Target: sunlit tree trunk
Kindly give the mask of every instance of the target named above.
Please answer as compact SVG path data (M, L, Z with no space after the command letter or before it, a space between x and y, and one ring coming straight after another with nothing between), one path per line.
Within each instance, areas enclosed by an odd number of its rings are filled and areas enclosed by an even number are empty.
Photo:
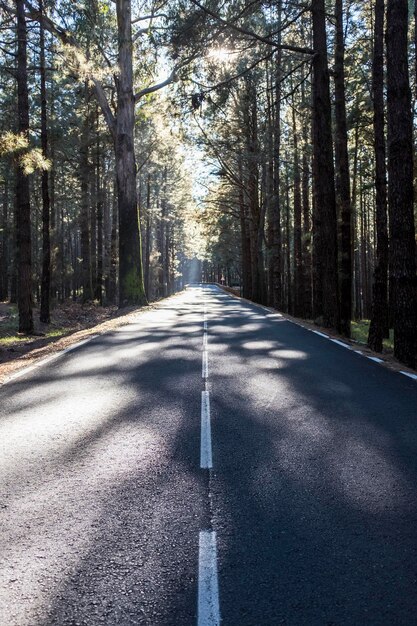
M143 280L136 180L136 166L134 146L135 104L133 89L131 2L127 0L116 0L118 35L118 67L119 73L117 77L117 108L115 134L116 177L117 181L119 220L119 306L136 305L142 305L146 303L146 299Z
M42 190L42 266L41 289L40 321L44 323L50 323L50 303L51 281L51 254L50 231L50 201L48 171L44 170L42 174L41 186ZM45 36L43 23L41 19L40 24L40 81L41 103L41 146L43 155L46 160L48 156L47 104L46 83L45 52ZM39 7L42 14L43 12L43 0L39 0Z

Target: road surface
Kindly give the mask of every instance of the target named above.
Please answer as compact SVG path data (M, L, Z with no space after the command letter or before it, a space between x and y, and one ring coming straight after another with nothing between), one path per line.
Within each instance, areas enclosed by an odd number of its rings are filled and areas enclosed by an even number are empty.
M213 286L195 286L161 303L157 309L138 316L137 321L100 337L9 383L0 390L0 556L0 625L5 626L87 625L212 626L216 624L242 626L417 625L417 383L263 309L231 296Z

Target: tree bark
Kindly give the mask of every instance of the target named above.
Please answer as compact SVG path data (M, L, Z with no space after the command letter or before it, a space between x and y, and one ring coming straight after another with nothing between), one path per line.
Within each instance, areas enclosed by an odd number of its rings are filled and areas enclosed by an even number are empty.
M16 168L16 239L18 279L17 288L17 294L19 317L19 331L28 334L33 333L34 327L33 323L31 238L31 218L30 203L29 180L19 161ZM17 28L18 49L17 58L18 126L18 132L27 137L29 133L29 105L27 75L27 33L24 4L24 0L16 0Z
M388 190L390 226L391 261L393 288L394 354L398 360L411 367L415 367L417 347L417 290L415 230L413 204L413 142L411 98L408 69L408 44L407 37L408 15L408 0L387 0L387 27L386 34L387 56L387 111L388 133L388 171L389 175Z
M340 229L340 248L339 271L340 301L340 333L350 338L351 330L352 304L352 238L350 184L348 150L348 141L346 111L345 78L344 59L345 53L343 19L343 0L335 0L336 31L334 74L335 96L335 153L336 175L336 195Z
M301 178L299 156L298 138L296 120L295 107L293 102L292 111L293 138L294 152L294 234L294 315L300 317L304 317L304 281L302 255L302 216L301 193Z
M384 0L375 0L374 52L372 73L373 95L373 116L375 163L376 215L376 262L374 275L372 314L368 339L368 344L370 348L378 352L382 351L384 338L388 324L388 265L389 249L388 238L387 205L386 155L384 125L384 56L383 41L384 19Z
M138 305L146 305L146 300L143 279L136 180L136 165L134 148L135 102L133 88L132 45L131 0L116 0L118 35L118 66L119 74L117 78L117 109L115 135L116 176L117 181L119 220L119 306Z
M44 323L50 323L51 270L51 254L50 231L50 202L48 170L43 170L41 184L42 194L42 266L41 289L40 321ZM45 63L45 33L42 19L39 23L40 33L40 80L41 102L41 143L42 153L45 159L48 157L48 139L47 116L46 72ZM43 0L39 0L39 9L42 15L44 9Z
M313 185L314 200L313 231L314 262L316 266L314 274L314 318L327 327L339 328L337 256L337 227L331 118L331 108L330 97L324 0L312 0L313 45L314 49L313 66Z
M3 192L2 215L1 240L0 259L0 301L7 300L8 296L9 278L9 265L8 244L9 232L8 223L9 201L9 188L8 177L5 177L3 182L4 186Z

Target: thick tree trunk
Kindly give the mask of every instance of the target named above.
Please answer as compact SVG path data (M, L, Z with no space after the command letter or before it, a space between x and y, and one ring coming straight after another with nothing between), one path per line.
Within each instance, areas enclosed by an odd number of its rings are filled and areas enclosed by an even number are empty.
M30 202L29 181L19 161L16 170L16 239L18 279L17 288L17 294L19 317L19 331L30 334L34 331L32 305L32 271L31 248L31 219ZM27 35L24 0L16 0L18 50L17 57L18 124L18 132L28 137L29 131L29 106L27 76Z
M44 323L50 323L51 260L50 227L50 201L48 171L44 170L42 174L41 186L42 190L42 267L41 290L40 321ZM41 147L44 158L48 158L47 105L46 82L45 55L45 34L42 20L41 19L39 24L40 32L40 80L41 102ZM43 0L39 0L39 4L40 12L43 13Z
M315 271L314 276L314 318L327 327L339 328L337 258L337 227L331 119L331 108L330 99L324 0L312 0L313 44L314 49L313 66L313 190L314 193L313 238Z
M372 316L369 330L368 343L369 347L378 352L382 351L384 338L388 324L388 317L387 313L388 305L388 258L389 252L388 239L386 173L386 156L384 126L384 59L383 54L384 0L376 0L375 5L374 49L372 82L373 86L374 132L375 167L376 209L376 263L374 275Z
M351 215L350 183L348 153L348 140L346 114L344 55L343 0L335 0L336 29L334 74L335 96L335 152L336 174L336 195L340 228L340 248L339 271L340 301L340 331L345 337L350 337L351 331L352 303L352 238Z
M119 227L119 306L138 305L146 304L146 299L143 280L136 179L136 165L134 147L135 103L133 87L132 49L131 0L117 0L118 52L117 107L115 138L116 174L118 193Z
M387 55L387 109L388 131L388 171L389 175L388 190L390 225L391 260L393 287L394 353L397 359L411 367L416 365L417 342L417 291L415 230L413 204L413 141L411 99L408 70L408 44L407 37L408 15L408 0L387 0L387 29L386 33Z

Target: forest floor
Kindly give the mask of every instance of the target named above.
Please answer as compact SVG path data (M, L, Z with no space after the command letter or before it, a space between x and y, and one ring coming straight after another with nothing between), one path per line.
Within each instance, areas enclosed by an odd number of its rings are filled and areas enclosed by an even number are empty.
M104 307L94 304L83 304L71 301L67 301L56 306L51 312L51 324L43 324L39 322L39 310L34 308L35 335L29 336L18 333L18 315L16 305L5 302L0 302L0 384L19 369L32 365L38 360L60 351L79 341L86 339L90 336L112 330L131 321L133 316L137 315L140 309L133 307L120 311L115 305ZM149 306L142 309L149 310Z

